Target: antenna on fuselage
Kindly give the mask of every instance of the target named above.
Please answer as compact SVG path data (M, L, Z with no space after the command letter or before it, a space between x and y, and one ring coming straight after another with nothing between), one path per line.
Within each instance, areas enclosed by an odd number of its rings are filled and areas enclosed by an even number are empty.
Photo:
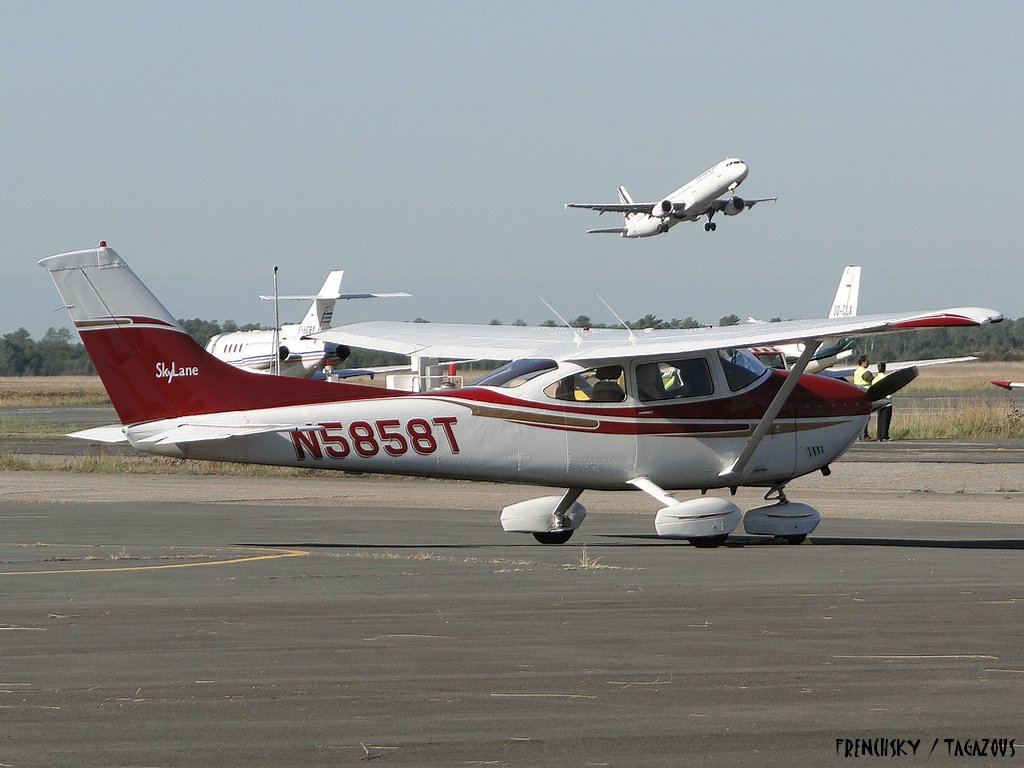
M574 341L579 342L583 340L576 329L546 301L543 297L539 297L542 302L561 320L563 324L573 332Z
M615 311L608 302L606 302L600 294L597 294L598 297L606 307L626 330L628 333L628 340L633 341L637 338L633 330Z

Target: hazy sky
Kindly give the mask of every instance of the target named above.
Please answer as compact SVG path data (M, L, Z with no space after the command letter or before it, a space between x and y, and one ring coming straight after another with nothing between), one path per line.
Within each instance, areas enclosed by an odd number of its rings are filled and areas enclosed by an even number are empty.
M618 3L0 2L0 260L0 335L24 326L38 338L50 326L71 327L39 258L108 240L175 316L271 323L273 306L255 297L272 289L272 265L279 264L281 293L313 292L331 268L346 269L345 291L408 290L415 297L340 306L334 323L373 318L540 323L553 315L537 298L543 296L565 316L612 322L597 293L629 320L646 313L715 322L724 314L813 318L825 312L844 264L862 263L861 312L977 304L1024 316L1020 251L1024 218L1021 208L1024 4L923 2L622 5ZM780 198L720 224L710 235L700 224L681 224L666 235L639 241L583 233L593 226L617 226L621 218L562 208L566 201L615 201L615 186L624 183L638 200L655 200L726 156L741 156L751 168L740 194ZM282 320L298 321L305 305L287 305Z

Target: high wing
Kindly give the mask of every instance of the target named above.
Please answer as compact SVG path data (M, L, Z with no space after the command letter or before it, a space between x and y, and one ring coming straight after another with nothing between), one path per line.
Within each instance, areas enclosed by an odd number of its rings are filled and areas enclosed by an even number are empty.
M777 201L778 197L760 198L736 198L727 197L716 199L712 205L708 208L709 211L720 212L724 211L729 206L735 202L742 201L743 209L748 209L759 203L766 202L773 202Z
M540 357L558 360L596 360L653 355L691 353L723 348L763 346L930 327L973 326L999 322L1004 318L996 310L974 307L940 310L868 315L850 317L683 330L658 330L637 333L623 329L573 329L561 327L509 326L374 321L341 326L311 336L315 338L351 346L429 358L510 360L527 357Z

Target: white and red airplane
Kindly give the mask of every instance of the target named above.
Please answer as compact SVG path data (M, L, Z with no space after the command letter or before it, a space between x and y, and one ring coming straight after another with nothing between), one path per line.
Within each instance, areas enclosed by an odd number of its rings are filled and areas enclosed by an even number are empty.
M624 214L624 227L591 229L586 232L616 234L628 238L642 238L664 233L680 221L694 221L706 216L705 231L715 231L717 227L713 220L714 215L720 212L727 216L733 216L761 202L776 201L777 197L745 199L737 196L734 191L748 175L748 165L738 158L727 158L709 169L657 202L635 203L623 185L617 188L619 203L599 204L567 203L564 207L595 210L600 213L615 212Z
M325 365L340 366L348 357L351 351L345 347L307 338L311 334L330 328L336 301L360 299L406 297L412 295L405 292L340 293L344 270L331 270L318 294L288 295L276 296L277 300L310 300L311 304L302 321L296 324L282 324L278 331L263 329L227 332L213 336L206 345L206 350L218 358L235 366L258 373L272 373L303 378L313 377L324 370ZM335 370L334 375L364 375L372 372L368 368L344 372ZM261 300L275 300L274 296L260 295Z
M721 543L743 518L745 531L800 541L816 527L821 515L810 506L785 499L784 488L791 479L817 471L829 475L829 466L860 436L873 408L917 374L912 370L893 374L865 392L844 381L802 373L821 340L851 335L940 326L975 326L1003 320L995 310L970 308L637 334L627 330L603 329L585 333L565 328L367 322L330 330L343 344L365 339L411 356L505 358L513 361L466 388L410 393L346 383L331 383L251 374L218 360L196 344L113 250L102 247L43 258L122 423L75 434L84 439L129 443L137 450L175 457L556 486L566 491L508 506L500 514L504 530L531 533L542 543L565 543L587 514L578 498L587 489L643 491L661 503L654 522L657 532L709 547ZM776 503L742 513L729 499L705 496L680 501L675 491L761 486ZM741 347L801 341L806 350L791 372L770 371Z

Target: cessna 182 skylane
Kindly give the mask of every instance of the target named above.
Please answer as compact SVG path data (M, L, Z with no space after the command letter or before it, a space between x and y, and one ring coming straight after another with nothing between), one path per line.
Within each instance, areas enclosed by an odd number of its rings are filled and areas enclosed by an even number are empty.
M340 291L344 270L332 270L316 295L278 295L277 300L308 300L312 302L302 321L297 324L282 324L278 331L263 329L228 332L213 336L206 345L206 350L220 359L234 366L259 373L274 373L302 378L310 378L324 370L325 363L335 365L345 362L351 351L344 346L307 338L309 334L329 329L337 300L408 297L407 292L379 292L342 294ZM367 370L354 370L348 375L365 375ZM274 296L260 295L260 300L275 300Z
M748 175L748 165L738 158L727 158L706 171L657 202L635 203L624 186L618 187L619 204L598 204L566 203L565 207L595 210L600 213L615 212L624 214L624 227L591 229L587 233L609 233L628 238L648 237L664 233L680 221L695 221L706 215L705 231L715 231L717 227L713 220L714 215L720 212L727 216L734 216L760 202L776 201L777 197L745 199L735 195L735 190ZM727 193L731 193L730 197L720 197Z
M740 523L741 510L726 498L708 497L679 501L673 491L762 486L777 503L746 512L745 531L801 541L821 518L811 506L786 500L783 489L792 478L818 471L829 475L829 465L861 435L872 408L914 376L893 374L865 392L843 381L802 373L814 348L826 338L927 327L983 325L1003 319L995 310L972 308L637 334L627 330L599 329L585 334L566 328L363 323L327 331L340 343L382 348L411 355L511 359L509 364L466 388L409 393L345 383L335 384L252 374L223 363L197 345L111 248L102 247L43 258L122 423L75 434L84 439L129 443L138 450L175 457L547 485L566 489L563 495L538 498L505 507L500 517L504 530L530 533L543 543L564 543L587 514L578 499L585 489L642 490L662 504L654 523L660 535L683 537L698 545L718 545ZM770 371L739 347L802 341L806 351L791 372Z

